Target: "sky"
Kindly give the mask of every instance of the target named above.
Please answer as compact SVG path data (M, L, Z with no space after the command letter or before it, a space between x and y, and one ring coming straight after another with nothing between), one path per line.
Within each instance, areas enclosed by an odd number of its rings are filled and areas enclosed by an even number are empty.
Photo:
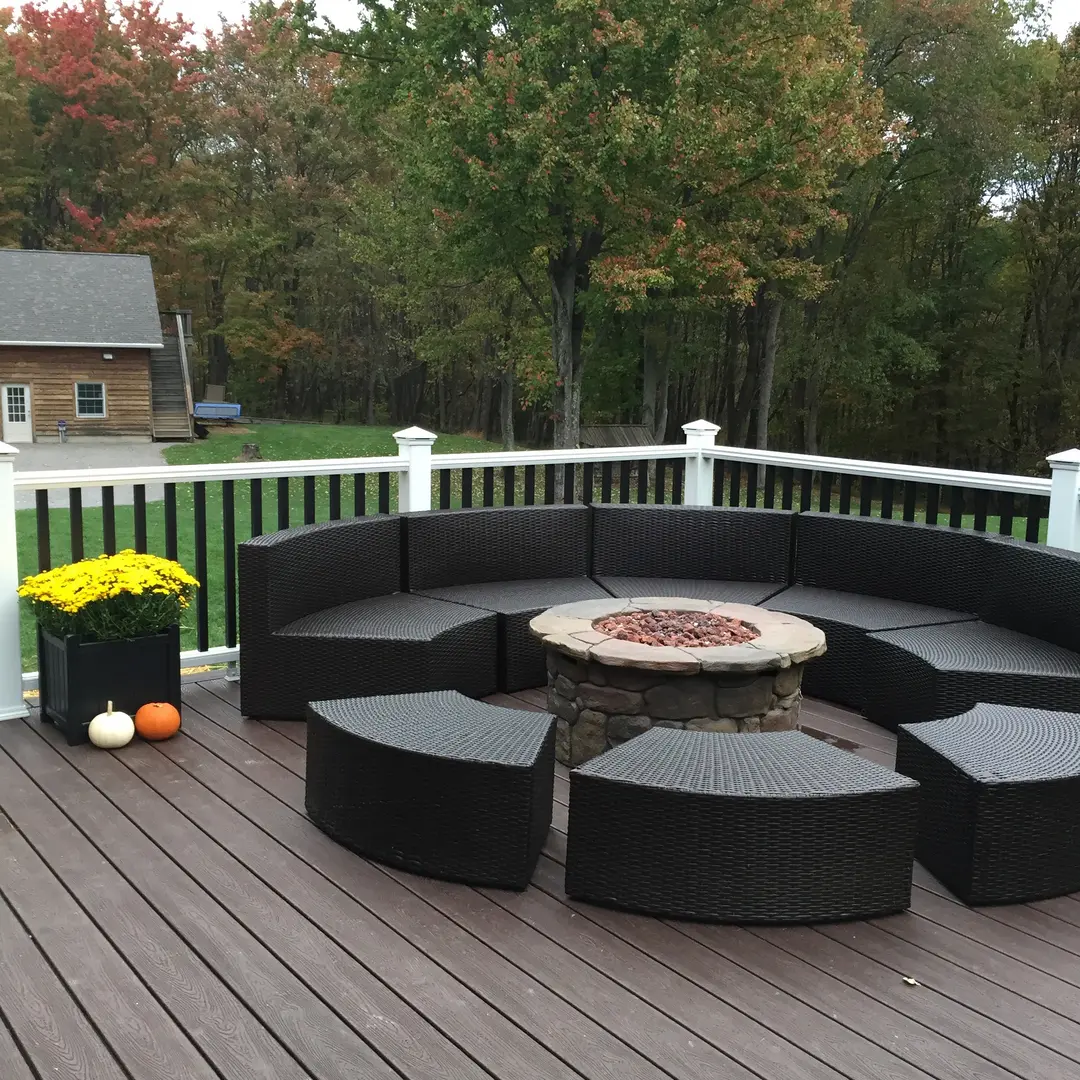
M179 11L199 29L217 27L219 13L234 21L248 9L247 0L163 0L162 6L166 10ZM341 29L350 29L355 27L357 20L357 5L355 0L314 0L319 14L327 17ZM1080 21L1080 0L1049 0L1051 9L1051 27L1060 39L1073 24Z

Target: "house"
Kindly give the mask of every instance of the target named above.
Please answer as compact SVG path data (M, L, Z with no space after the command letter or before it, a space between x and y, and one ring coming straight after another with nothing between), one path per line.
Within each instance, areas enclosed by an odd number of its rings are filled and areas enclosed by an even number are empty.
M104 436L134 439L191 438L190 380L187 367L187 313L159 313L150 259L141 255L0 249L0 403L3 441L14 444L68 437Z

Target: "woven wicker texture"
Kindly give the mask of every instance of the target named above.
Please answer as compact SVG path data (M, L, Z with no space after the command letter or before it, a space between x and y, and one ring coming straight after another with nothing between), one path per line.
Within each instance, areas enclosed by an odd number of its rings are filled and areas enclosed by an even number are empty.
M401 587L400 551L401 518L386 515L360 518L303 526L257 537L238 545L239 593L242 636L257 623L258 629L269 633L306 614L351 601L399 591Z
M812 512L797 514L795 584L838 590L975 614L980 610L989 578L990 549L982 537L970 532L901 521Z
M825 632L829 651L806 666L802 692L862 710L867 704L866 681L873 677L865 635L867 631L975 619L972 615L882 598L796 585L774 596L764 606L806 618Z
M1075 651L1080 651L1080 554L1018 541L996 540L988 543L992 556L992 583L981 611L982 618L986 621L1046 640Z
M604 577L596 577L597 582L611 595L619 598L652 597L680 597L746 604L760 604L784 586L780 584L755 581L723 581L695 579L644 577Z
M917 856L937 877L967 903L1014 903L1061 895L1080 889L1080 715L981 703L967 713L937 722L900 727L898 734L897 768L921 783L921 807Z
M478 583L564 577L583 577L589 574L589 548L591 529L591 508L583 505L547 505L436 511L405 516L405 526L409 591L418 591Z
M740 508L671 506L661 504L596 505L594 508L593 572L596 576L707 579L788 583L790 576L794 514L787 511Z
M966 712L981 701L1052 710L1080 711L1080 656L1058 646L978 621L867 634L867 688L866 716L875 723L894 729L899 724L936 720Z
M548 679L543 647L529 630L529 623L534 616L549 607L581 600L607 598L608 594L588 577L491 582L440 589L424 590L423 595L496 612L499 620L499 651L498 655L499 689L505 693L542 686Z
M523 889L527 885L550 825L554 768L554 717L501 708L444 692L316 702L308 710L306 808L312 820L335 839L362 854L418 873L476 884Z
M301 719L308 700L374 694L449 689L475 696L490 694L497 688L497 615L424 597L401 594L338 606L303 618L242 652L241 709L246 715Z
M734 735L654 729L572 772L567 852L567 894L590 901L671 916L722 921L795 922L862 917L900 911L909 904L917 811L918 785L894 773L797 732Z

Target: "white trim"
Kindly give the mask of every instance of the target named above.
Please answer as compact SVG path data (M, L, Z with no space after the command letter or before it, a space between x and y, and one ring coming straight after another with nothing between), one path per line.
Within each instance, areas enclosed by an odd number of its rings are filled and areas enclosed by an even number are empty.
M896 480L906 480L965 489L977 489L1045 496L1050 496L1051 480L1047 478L957 470L953 469L819 456L736 447L723 446L701 451L704 455L717 460L728 460L829 473L836 473Z
M55 347L99 349L164 349L164 343L141 343L90 342L40 341L14 341L0 340L0 346L45 348Z
M532 451L511 451L484 453L433 454L431 458L431 469L471 468L475 469L512 465L536 465L669 459L687 457L687 447L683 444L585 449L559 449Z
M406 466L401 457L318 459L287 461L260 461L236 464L132 467L128 468L27 471L15 473L15 487L19 490L29 490L80 487L95 487L158 483L186 483L200 481L240 480L364 473L370 474L403 472Z
M82 379L74 382L75 419L86 420L108 419L108 399L106 383L103 379ZM101 393L102 413L79 413L79 386L101 386Z

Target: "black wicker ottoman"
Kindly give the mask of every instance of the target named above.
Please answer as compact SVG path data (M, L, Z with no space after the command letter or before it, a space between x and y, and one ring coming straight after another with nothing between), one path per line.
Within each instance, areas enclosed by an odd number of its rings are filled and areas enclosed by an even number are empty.
M900 911L909 905L917 819L918 784L907 778L799 732L724 734L655 728L571 772L566 878L566 893L579 899L662 915L704 920L743 922L798 922L869 917Z
M961 899L970 904L1014 903L1062 895L1080 889L1080 715L980 703L964 714L930 723L903 725L898 729L897 770L921 783L920 827L916 851L918 859Z
M337 841L366 856L422 874L476 884L522 889L527 886L550 825L554 770L554 717L492 706L451 691L434 692L313 702L308 707L306 808L310 819Z

